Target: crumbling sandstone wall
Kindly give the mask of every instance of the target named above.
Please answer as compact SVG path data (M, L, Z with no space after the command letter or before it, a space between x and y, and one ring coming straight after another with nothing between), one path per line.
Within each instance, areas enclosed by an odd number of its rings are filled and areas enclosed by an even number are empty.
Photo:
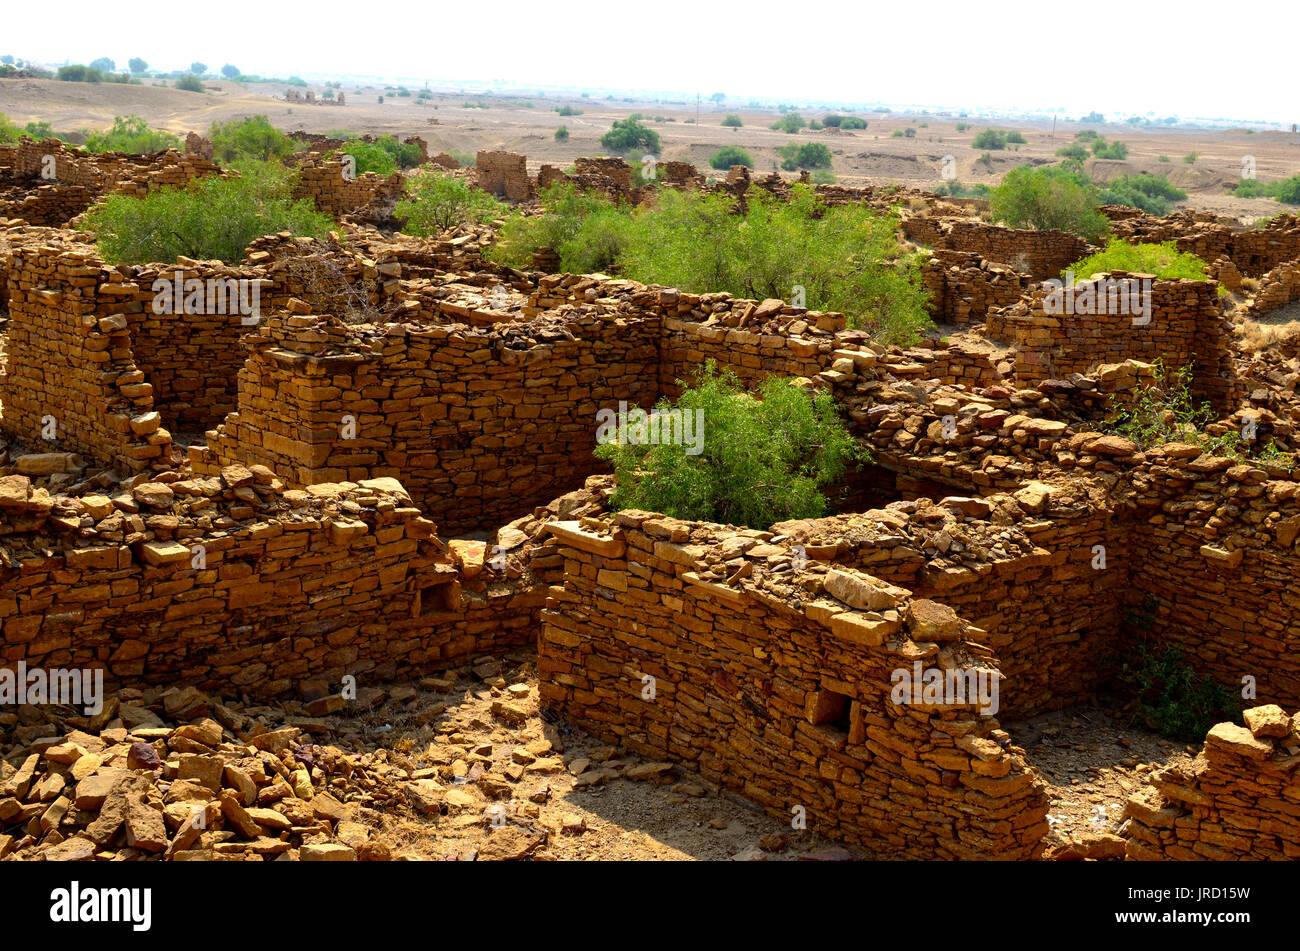
M291 195L296 199L310 198L321 212L336 218L346 215L365 215L384 217L391 212L393 206L403 193L403 180L401 174L396 172L386 177L368 171L350 180L344 178L342 163L336 160L306 162L299 167L299 181Z
M476 157L477 180L480 189L512 201L527 201L535 196L535 190L527 172L526 157L516 153L480 150Z
M10 265L7 373L0 382L4 430L27 444L85 453L100 463L131 471L170 465L171 437L154 406L153 389L134 362L126 312L134 305L135 286L125 282L119 272L105 270L93 251L83 245L53 244L15 247Z
M1179 251L1196 255L1210 264L1222 257L1229 259L1243 275L1259 277L1280 264L1300 258L1300 219L1293 215L1281 215L1268 222L1267 227L1246 229L1217 220L1211 214L1177 211L1164 218L1137 216L1115 223L1114 230L1117 235L1132 243L1173 241Z
M922 268L922 281L930 300L930 314L935 321L946 324L963 325L983 322L991 307L1011 305L1018 301L1027 288L1029 282L1028 275L1020 274L1010 267L989 262L972 252L936 250Z
M1070 264L1086 256L1090 250L1087 242L1072 234L1052 230L1042 231L1005 228L968 218L949 218L941 221L933 246L940 249L975 253L987 260L1011 266L1017 271L1029 274L1035 281L1056 277Z
M790 547L770 543L771 535L683 523L645 513L621 512L606 534L571 521L553 526L565 557L565 586L553 589L543 616L539 655L542 698L587 730L644 755L681 761L783 817L805 809L809 828L869 848L882 858L1029 858L1047 829L1043 782L991 721L968 706L915 706L892 701L890 672L924 658L944 666L993 668L968 642L979 636L949 611L856 573L837 572L849 590L837 586L819 565L790 572ZM833 588L849 601L819 592Z
M239 690L255 696L301 695L317 683L336 693L342 675L381 680L421 675L467 655L517 648L533 640L542 596L528 584L484 577L448 557L429 523L393 479L285 491L267 468L228 467L217 476L182 479L170 472L114 496L52 497L20 475L0 478L1 545L7 562L0 566L0 656L7 667L23 660L31 667L103 667L110 682L161 684L181 682L203 689Z
M620 401L649 408L657 396L657 379L644 373L657 354L656 329L641 322L578 317L565 322L564 330L531 342L515 339L507 326L478 330L463 326L389 325L381 337L360 336L333 320L304 316L267 319L239 375L239 410L210 436L206 450L193 446L190 457L197 471L237 462L267 464L294 486L392 475L401 480L418 504L452 534L503 522L554 496L556 486L576 484L599 468L593 454L599 408L617 409ZM353 420L356 438L345 439L345 416Z
M1013 308L1004 311L992 330L1015 349L1015 374L1023 383L1065 377L1072 373L1088 373L1100 365L1118 363L1130 358L1145 361L1162 360L1169 371L1193 364L1192 392L1198 401L1206 400L1223 410L1232 387L1232 365L1227 349L1232 330L1218 299L1216 282L1184 280L1162 281L1115 271L1109 278L1118 281L1150 281L1150 314L1135 312L1131 297L1129 310L1118 314L1115 301L1107 304L1110 313L1076 313L1063 298L1049 313L1047 306L1048 288L1039 287ZM1102 284L1089 279L1075 284L1076 296L1092 286L1098 298L1108 298Z
M1281 707L1269 705L1245 711L1245 727L1222 722L1209 731L1203 749L1193 762L1166 767L1151 774L1151 785L1130 797L1126 808L1127 858L1134 860L1227 861L1300 859L1300 732L1300 714L1289 718Z

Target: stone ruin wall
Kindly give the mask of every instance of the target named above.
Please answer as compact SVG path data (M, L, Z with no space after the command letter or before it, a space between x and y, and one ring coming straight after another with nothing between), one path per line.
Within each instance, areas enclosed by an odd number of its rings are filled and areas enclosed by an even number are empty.
M1029 858L1046 832L1045 786L995 724L968 707L930 708L893 703L889 671L925 656L944 665L993 667L968 641L982 635L947 610L857 573L837 572L846 587L837 586L821 566L789 572L790 548L772 543L770 533L726 529L624 511L605 534L571 522L552 526L565 558L564 586L552 588L542 619L538 666L542 698L597 736L649 757L687 763L706 777L787 818L802 805L810 827L892 858ZM705 560L722 561L745 579L738 588L702 577ZM647 676L653 678L654 696L645 695Z
M477 184L482 190L512 201L526 201L535 197L534 184L528 175L525 156L511 152L479 150L476 157Z
M983 322L992 308L1010 306L1018 301L1028 288L1030 280L1028 275L1018 273L1011 267L990 262L975 253L940 249L933 252L922 268L922 283L930 300L930 315L938 323L961 326Z
M1015 347L1015 376L1024 383L1066 377L1074 373L1086 374L1100 365L1135 359L1151 362L1161 358L1168 372L1192 364L1194 371L1191 390L1198 401L1208 400L1218 409L1226 408L1233 386L1233 366L1228 347L1232 330L1217 295L1217 281L1151 280L1149 323L1145 314L1113 313L1048 313L1045 302L1049 290L1039 286L1016 305L990 317L987 330L992 337ZM1086 279L1075 284L1076 295L1092 285L1098 298L1107 295L1100 284ZM1126 272L1114 272L1109 278L1125 281L1133 277ZM1063 300L1057 310L1071 310Z
M543 594L517 582L466 571L456 564L400 485L390 479L287 491L268 469L229 467L216 476L181 479L169 472L112 496L54 497L18 475L0 478L0 549L13 569L0 572L0 625L4 663L49 667L103 667L110 682L166 684L184 682L206 690L235 690L260 697L330 691L344 674L368 673L383 679L421 675L473 654L517 648L533 641Z
M1170 860L1189 861L1300 860L1300 734L1300 713L1290 717L1276 704L1246 710L1244 726L1221 722L1209 731L1203 749L1190 764L1175 764L1153 772L1149 786L1130 797L1126 809L1127 859L1143 861Z
M1179 251L1196 255L1210 265L1225 257L1243 274L1252 277L1259 277L1280 264L1300 258L1300 218L1294 215L1281 215L1269 222L1266 227L1246 229L1214 220L1212 216L1179 210L1164 218L1158 218L1142 215L1115 222L1113 228L1116 235L1130 242L1158 242L1173 241Z
M968 218L934 218L923 214L904 218L901 227L904 235L914 242L939 250L973 253L989 261L1010 266L1038 281L1056 277L1069 265L1090 253L1090 246L1077 236L1059 231L1044 231L1011 229Z
M134 285L126 285L119 272L106 273L93 251L81 245L53 245L15 247L10 264L8 342L5 377L0 378L0 401L4 405L3 429L33 445L45 445L48 451L81 452L130 472L170 465L171 438L154 406L153 389L133 359L127 312L134 302ZM44 439L52 417L56 439Z
M299 167L299 180L292 193L293 199L311 199L321 212L336 218L352 215L378 214L381 218L391 213L392 207L403 195L404 181L400 173L395 172L385 177L373 172L366 172L350 180L344 178L342 163L336 160L317 160L310 158Z

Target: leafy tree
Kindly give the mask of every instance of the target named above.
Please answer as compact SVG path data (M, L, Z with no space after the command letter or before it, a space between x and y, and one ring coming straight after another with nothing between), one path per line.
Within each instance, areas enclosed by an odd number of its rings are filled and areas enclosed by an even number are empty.
M743 126L743 122L738 114L728 114L721 122L721 126L738 128Z
M195 75L202 75L206 73L208 68L206 64L197 61L190 64L189 71Z
M651 435L630 415L626 425L604 432L594 454L614 466L616 489L610 501L615 509L637 508L685 519L711 521L762 529L782 520L823 517L830 507L823 490L840 480L859 452L827 391L813 394L792 381L770 378L762 384L758 398L746 393L730 369L719 373L711 360L674 405L665 399L656 406L656 437L662 436L663 414L673 413L692 424L691 440L682 439L657 439L657 444L638 441Z
M1014 228L1055 229L1073 233L1089 241L1095 241L1109 231L1109 221L1097 211L1099 200L1096 188L1081 175L1053 166L1038 168L1021 166L1010 170L991 196L991 208L995 218Z
M0 55L0 63L7 65L13 65L15 61L14 55L10 54Z
M750 154L745 150L737 146L725 146L717 151L710 159L710 164L713 169L726 170L735 165L742 165L753 168L754 164Z
M145 73L148 69L148 64L144 59L137 57L132 57L128 62L129 69L134 74L140 74Z
M197 75L191 74L186 74L177 79L175 83L175 87L182 90L201 93L206 92L204 85Z
M1094 111L1078 120L1082 123L1099 124L1104 124L1105 120L1105 116L1095 111Z
M158 188L142 198L113 193L88 212L81 227L94 232L99 253L110 263L174 262L178 256L235 263L241 260L250 241L263 235L281 231L323 238L334 224L331 219L317 211L309 199L292 200L292 174L279 164L247 162L237 166L240 176L227 179L208 177L194 180L184 186Z
M828 147L821 143L807 143L800 145L792 144L780 147L779 152L782 157L782 167L789 172L801 169L829 168L832 164L832 155Z
M222 75L229 79L233 80L237 78L241 75L239 68L231 64L228 63L222 66L221 71Z
M177 136L162 130L151 129L142 117L133 115L128 117L116 116L112 128L104 132L94 132L87 136L85 150L95 153L114 152L126 152L145 154L172 148L179 149L181 144Z
M566 126L562 125L555 130L554 136L554 140L558 142L564 142L568 140L570 136L570 133Z
M656 155L661 149L658 133L642 124L638 119L630 117L624 120L615 120L610 131L601 137L601 145L609 151L625 153L637 148Z
M91 67L106 73L111 72L115 70L115 61L107 57L99 57L90 63Z
M410 197L398 202L394 212L395 216L406 221L402 229L405 233L424 237L438 234L450 228L463 224L488 222L505 214L508 208L489 194L471 186L462 179L438 172L430 168L416 173L407 182Z
M213 144L215 158L223 164L229 164L239 160L252 159L263 161L275 159L283 160L293 153L293 141L273 126L266 115L260 115L212 123L208 135Z
M1116 204L1139 208L1149 214L1161 217L1169 212L1171 201L1186 200L1186 192L1174 186L1163 176L1141 173L1135 176L1126 175L1111 183L1100 198L1101 204Z
M1006 133L1006 142L1009 144L1026 144L1027 141L1021 132L1017 130L1011 130Z
M74 64L60 67L57 71L56 79L64 81L98 83L103 81L103 75L100 70L80 64Z
M561 116L566 117L584 114L582 110L566 104L555 108L555 111Z

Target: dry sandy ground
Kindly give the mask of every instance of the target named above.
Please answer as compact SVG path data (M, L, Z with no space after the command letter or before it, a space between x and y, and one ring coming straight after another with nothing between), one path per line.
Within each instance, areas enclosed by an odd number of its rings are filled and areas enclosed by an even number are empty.
M835 172L845 184L898 182L923 187L939 186L945 156L953 156L959 182L995 184L1016 164L1056 162L1055 150L1071 141L1079 125L1061 122L1053 133L1049 123L992 123L970 118L866 113L867 130L785 133L768 129L777 114L704 104L694 107L576 98L504 97L442 91L426 102L394 96L393 90L344 83L345 107L284 102L285 86L209 81L206 95L145 85L90 85L41 80L0 80L0 110L17 121L47 120L60 132L108 126L116 114L137 114L173 132L206 131L212 121L263 112L280 128L322 133L343 128L358 133L421 135L432 149L505 149L526 154L533 172L543 163L566 165L579 155L601 154L600 138L615 120L639 111L662 138L662 159L690 161L707 172L709 158L724 144L748 149L760 173L774 169L780 145L821 141L833 151ZM1162 173L1190 194L1186 206L1252 219L1277 213L1284 208L1270 199L1240 199L1225 193L1240 177L1244 157L1253 155L1258 178L1271 181L1300 173L1300 134L1237 130L1216 132L1148 131L1118 126L1097 128L1107 139L1124 141L1130 148L1128 160L1089 163L1098 182L1138 171ZM970 147L976 132L989 127L1020 128L1028 142L1017 149L992 153L991 168L977 162L982 153ZM719 125L726 112L738 112L745 124L739 129ZM583 110L581 115L561 117L553 110L564 103ZM562 124L571 131L568 142L556 143L552 134ZM893 130L915 128L915 137L892 137ZM1195 163L1183 163L1184 155L1198 153ZM971 123L966 131L956 131L958 121ZM484 104L488 108L466 108L466 103Z

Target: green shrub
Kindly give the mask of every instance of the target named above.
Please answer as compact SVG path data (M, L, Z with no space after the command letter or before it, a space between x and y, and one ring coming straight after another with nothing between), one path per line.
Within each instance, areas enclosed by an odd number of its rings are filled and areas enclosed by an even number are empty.
M1017 130L1010 130L1005 135L1005 141L1009 144L1026 144L1026 140L1021 132Z
M205 93L205 88L201 80L196 75L190 74L186 74L175 81L175 88L187 91L201 93Z
M774 130L783 131L789 134L795 134L807 124L797 112L790 112L785 114L782 118L771 124L770 128Z
M489 222L504 215L508 208L489 194L471 186L463 180L428 168L414 173L407 181L409 197L397 202L394 212L395 217L406 220L402 232L422 237L436 235L445 230L464 224Z
M151 153L171 148L180 149L181 143L177 136L161 130L150 129L143 117L133 115L128 117L116 116L112 128L103 132L92 132L87 138L85 145L86 150L95 153L114 152Z
M1300 175L1283 180L1272 182L1264 182L1258 179L1241 179L1236 187L1234 194L1240 197L1266 197L1273 198L1288 204L1300 204Z
M1209 730L1219 722L1239 720L1242 706L1229 689L1208 676L1200 675L1184 661L1178 648L1166 648L1157 652L1140 643L1130 659L1124 662L1119 680L1136 694L1138 705L1136 716L1145 726L1171 739L1194 743L1203 741Z
M858 117L849 116L842 119L838 127L844 130L851 130L864 129L868 128L868 122Z
M991 207L994 218L1013 228L1056 229L1072 233L1094 242L1109 231L1109 221L1097 211L1099 202L1096 188L1082 176L1057 167L1033 168L1022 166L1011 170L991 193Z
M1118 141L1111 143L1106 143L1104 139L1100 137L1093 142L1093 154L1096 159L1115 159L1119 160L1126 159L1128 155L1128 148L1125 143Z
M806 143L798 145L792 143L781 147L778 151L782 158L782 168L788 171L803 169L830 168L832 164L832 154L827 146L821 143Z
M859 452L827 391L812 395L791 381L768 378L756 397L746 393L729 369L719 374L710 360L691 388L684 390L675 405L663 399L655 409L656 432L650 435L644 422L630 413L626 425L607 423L594 454L614 466L616 489L610 504L616 509L642 509L675 517L763 529L782 520L824 517L830 505L822 490L840 480ZM669 412L691 427L691 439L638 445L634 440L660 437ZM685 434L685 425L670 432Z
M836 175L828 168L813 169L810 175L810 182L815 185L826 185L835 184L837 180Z
M1112 183L1102 194L1100 200L1102 204L1116 204L1139 208L1150 215L1161 216L1168 214L1171 201L1186 200L1186 192L1172 185L1166 177L1141 173L1135 176L1123 176Z
M249 163L238 165L239 177L227 179L212 177L195 180L182 187L163 187L141 198L112 194L88 213L82 228L95 232L98 249L105 260L115 265L151 262L173 263L179 255L197 259L216 259L229 263L240 262L249 243L262 235L283 231L322 238L334 224L330 218L316 211L310 199L292 200L292 175L276 163Z
M1131 244L1119 239L1110 239L1102 251L1074 262L1066 270L1072 271L1080 281L1095 273L1118 271L1155 274L1158 279L1207 280L1205 262L1195 255L1178 251L1175 242Z
M1073 160L1077 162L1081 162L1087 159L1089 155L1088 150L1077 143L1073 143L1057 150L1055 154L1061 157Z
M554 140L558 142L564 142L568 140L570 136L570 133L566 126L562 125L554 131Z
M1182 161L1186 164L1194 164L1199 156L1198 152L1193 151L1183 156Z
M563 105L555 108L555 111L561 116L566 117L579 115L583 114L583 110L577 108L569 105Z
M936 194L944 196L962 198L986 198L990 195L991 191L988 185L980 183L973 186L966 186L962 185L954 179L944 183L935 189Z
M0 145L5 145L16 143L22 134L22 130L4 113L0 111Z
M743 123L739 115L735 114L728 114L721 122L721 126L738 128L743 126Z
M216 160L223 164L249 159L263 161L288 158L294 151L294 142L273 126L266 115L255 115L251 117L211 123L208 135L212 142Z
M336 157L349 154L355 162L354 171L358 176L368 172L374 172L381 175L389 175L396 171L397 165L392 155L377 144L367 143L360 140L353 140L331 154Z
M610 130L600 139L602 147L613 152L625 153L637 149L658 155L660 148L660 140L657 132L646 127L637 119L629 117L628 119L614 121Z
M1230 458L1245 459L1246 444L1238 430L1230 429L1214 435L1205 429L1218 418L1210 402L1195 403L1191 393L1193 367L1188 365L1171 372L1166 370L1162 358L1154 362L1154 381L1140 385L1126 400L1111 395L1107 417L1100 428L1104 432L1129 438L1143 451L1174 442L1198 444L1207 454Z
M735 165L743 165L753 169L754 164L751 156L746 150L737 146L724 146L711 157L710 164L713 169L726 170Z
M498 244L488 251L492 259L516 267L526 266L537 247L555 248L563 270L576 273L607 269L637 281L675 286L689 292L725 291L745 299L788 298L794 285L805 287L807 307L846 313L854 326L862 326L889 342L912 342L929 324L917 256L900 254L896 237L897 216L859 205L827 207L819 203L811 187L795 184L787 203L754 186L747 197L743 216L730 195L671 190L661 193L657 206L631 209L560 183L545 190L541 196L542 215L514 215L504 223Z
M967 131L970 127L969 123L962 122L958 122L955 127L956 131L961 132Z
M1076 134L1076 141L1085 142L1098 139L1100 136L1096 130L1086 129Z
M1006 133L993 129L985 129L976 134L970 146L975 149L994 150L1004 150L1007 144Z
M1171 161L1168 155L1159 155L1157 160L1162 163L1168 163Z

